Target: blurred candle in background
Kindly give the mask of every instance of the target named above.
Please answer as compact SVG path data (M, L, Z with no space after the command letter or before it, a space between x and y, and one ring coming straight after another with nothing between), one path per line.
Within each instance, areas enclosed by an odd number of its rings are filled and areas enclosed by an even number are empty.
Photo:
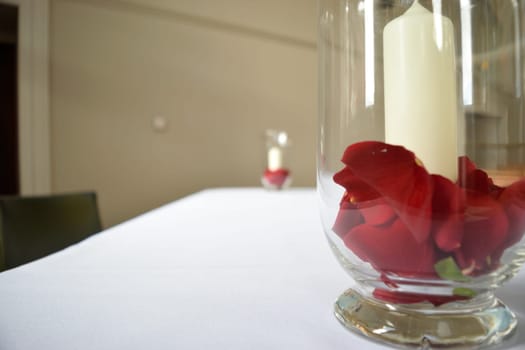
M268 170L274 171L282 168L283 164L282 152L280 148L275 146L272 146L268 151Z
M285 161L285 151L290 145L290 141L286 132L278 130L266 130L267 164L261 179L264 188L281 190L289 186L291 181L290 171Z

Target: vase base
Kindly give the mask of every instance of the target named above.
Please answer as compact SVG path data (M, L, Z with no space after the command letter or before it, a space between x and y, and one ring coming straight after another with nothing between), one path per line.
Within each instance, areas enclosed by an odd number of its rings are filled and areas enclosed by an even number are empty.
M335 304L335 314L337 318L347 329L377 341L403 347L425 349L439 348L454 349L469 349L497 344L512 334L517 324L516 316L500 301L496 299L485 307L471 310L460 308L455 313L453 308L446 312L431 312L432 306L427 309L406 307L402 305L389 304L366 298L350 288L338 298Z

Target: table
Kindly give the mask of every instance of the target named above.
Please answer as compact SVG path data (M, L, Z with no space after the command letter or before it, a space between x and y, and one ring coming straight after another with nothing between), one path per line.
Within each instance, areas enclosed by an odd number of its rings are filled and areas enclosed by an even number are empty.
M352 281L337 263L322 232L317 205L317 197L313 189L296 189L279 192L271 192L255 188L206 190L176 201L109 229L65 250L40 260L0 274L0 350L62 349L284 349L357 349L362 350L391 349L350 333L338 323L332 313L332 304L340 293L352 285ZM523 272L497 292L517 314L521 323L515 336L499 348L506 349L525 349L525 276Z

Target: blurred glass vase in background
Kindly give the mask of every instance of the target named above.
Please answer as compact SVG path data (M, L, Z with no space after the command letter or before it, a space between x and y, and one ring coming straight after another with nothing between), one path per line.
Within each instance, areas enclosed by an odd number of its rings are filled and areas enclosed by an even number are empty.
M265 138L266 142L266 154L267 164L261 179L262 185L266 188L272 190L281 190L287 188L291 183L292 178L287 163L287 150L290 145L290 141L288 135L285 131L277 130L266 130Z

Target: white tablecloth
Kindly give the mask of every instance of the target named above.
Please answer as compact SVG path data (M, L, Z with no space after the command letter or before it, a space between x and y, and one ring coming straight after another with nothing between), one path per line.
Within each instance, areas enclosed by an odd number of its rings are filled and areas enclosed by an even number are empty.
M105 231L73 247L35 262L0 274L0 350L83 349L302 349L389 349L349 332L338 323L332 313L333 300L353 283L333 257L321 229L315 191L310 189L269 192L259 189L218 189L204 191L172 203ZM525 349L525 274L521 273L497 293L519 315L520 323L517 334L501 347L505 349Z

